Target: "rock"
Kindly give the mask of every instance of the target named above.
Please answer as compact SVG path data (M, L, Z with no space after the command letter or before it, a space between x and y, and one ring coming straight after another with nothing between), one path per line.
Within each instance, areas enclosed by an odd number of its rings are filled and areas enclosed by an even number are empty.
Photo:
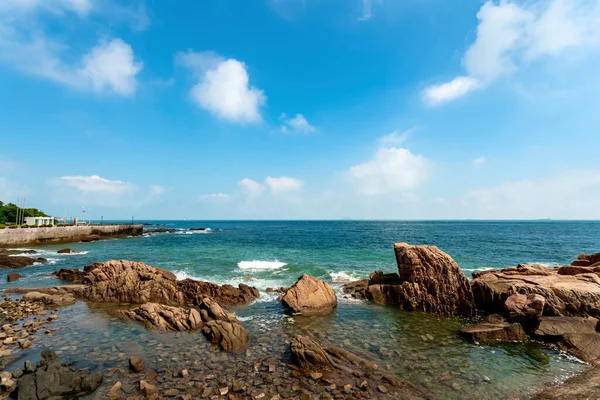
M378 274L372 276L367 291L367 297L381 304L397 305L408 311L419 311L435 313L444 316L452 316L457 315L469 317L475 314L475 304L468 278L463 274L458 265L451 257L434 246L415 246L404 243L396 243L394 247L399 273L397 278L392 274Z
M7 276L7 282L13 282L23 277L23 276L17 273L8 273Z
M502 271L486 271L486 274L480 275L471 282L477 308L487 313L506 314L506 308L505 303L510 296L517 293L525 295L536 294L544 297L545 301L543 316L600 316L600 278L597 274L559 275L557 270L548 270L542 275L521 275L517 267L517 274L508 274Z
M84 268L85 276L83 282L86 287L81 296L92 301L119 303L144 304L150 302L174 306L185 306L189 304L197 305L207 296L226 306L244 304L257 298L260 294L257 289L243 284L236 288L230 285L221 285L188 279L181 281L177 281L176 276L171 272L139 262L111 260L103 263L97 263Z
M596 333L569 333L564 335L559 345L561 349L568 352L583 361L596 365L600 365L600 334Z
M147 396L149 396L157 391L157 388L154 386L143 380L140 380L140 391L146 395Z
M199 329L203 327L203 325L200 314L196 309L186 309L178 307L165 306L155 303L147 303L130 310L118 310L120 314L124 315L133 320L140 322L149 329L161 331L183 331Z
M61 364L54 352L48 351L42 351L41 360L37 367L35 372L27 373L18 379L18 400L38 400L68 398L79 398L90 394L98 388L102 382L103 377L101 372L90 373L88 370L74 370L70 367Z
M567 334L575 334L580 333L585 334L589 334L597 332L599 320L592 317L587 318L579 317L543 317L541 320L539 325L535 332L536 338L544 341L555 342L559 341Z
M129 367L131 371L138 373L144 370L145 366L143 361L139 358L135 356L131 356L129 360Z
M65 249L58 250L57 253L60 254L76 254L80 252L73 250L69 248L63 248Z
M214 320L207 323L203 329L204 332L208 339L214 344L218 344L223 350L238 354L242 353L248 347L249 337L246 330L239 323L235 323L219 320Z
M577 260L573 261L571 265L574 266L592 267L598 265L596 264L600 265L600 253L590 255L582 254L578 256Z
M323 281L306 274L299 278L295 284L290 287L282 297L282 303L284 307L295 313L305 314L314 314L325 313L330 311L337 306L337 298L332 287Z
M0 254L0 269L5 268L23 268L32 265L36 263L45 263L48 261L43 258L36 258L36 259L24 256L11 256Z
M122 387L122 383L119 381L117 381L111 388L109 391L109 394L114 395L118 393L121 389Z
M316 339L296 334L291 341L290 347L293 364L306 371L310 376L310 371L316 368L323 371L327 371L324 382L333 387L343 387L344 392L348 393L352 391L353 385L347 384L348 380L354 381L355 376L367 376L371 379L365 382L360 389L374 391L376 387L374 382L378 380L382 382L394 382L393 389L390 393L390 398L397 398L413 400L433 398L423 389L417 387L404 380L391 379L386 375L381 374L377 365L346 350L319 342Z
M54 306L59 307L74 304L76 301L75 297L70 293L58 294L51 294L43 293L36 291L31 291L33 292L28 292L23 295L23 299L29 301L36 302L40 302L48 306Z
M527 341L528 337L519 323L508 323L500 315L491 315L481 322L471 326L464 328L460 330L461 335L470 341L484 343L512 342L515 341Z
M515 293L506 299L505 306L509 321L519 323L524 327L526 331L531 332L537 328L545 306L545 298L538 294L534 294L524 295L519 293Z
M26 374L30 374L35 372L36 371L36 367L35 363L29 360L28 360L24 362L24 373Z
M53 273L59 279L79 284L82 283L86 274L75 267L70 269L61 269Z
M569 379L561 385L551 387L537 394L533 398L536 400L554 400L577 399L596 399L600 398L600 367L593 367Z
M361 280L347 283L343 285L343 293L348 294L357 299L366 299L367 297L366 293L369 283L369 279L364 279L366 280Z

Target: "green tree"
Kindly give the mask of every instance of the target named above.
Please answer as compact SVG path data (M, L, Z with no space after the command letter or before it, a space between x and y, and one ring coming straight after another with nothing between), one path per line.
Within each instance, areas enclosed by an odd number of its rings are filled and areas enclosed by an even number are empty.
M0 224L11 223L15 223L16 221L18 208L15 204L11 203L6 204L0 201ZM23 209L23 217L48 217L48 215L38 209L34 208Z

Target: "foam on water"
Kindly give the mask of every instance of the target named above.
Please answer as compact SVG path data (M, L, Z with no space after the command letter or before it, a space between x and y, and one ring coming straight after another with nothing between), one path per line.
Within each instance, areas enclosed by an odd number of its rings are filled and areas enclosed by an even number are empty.
M338 271L340 272L329 272L329 276L330 276L333 283L346 283L362 279L364 279L354 272Z
M266 261L255 260L251 261L241 261L237 263L239 269L253 271L270 270L274 270L278 269L287 265L287 263L281 262L276 260L274 261Z

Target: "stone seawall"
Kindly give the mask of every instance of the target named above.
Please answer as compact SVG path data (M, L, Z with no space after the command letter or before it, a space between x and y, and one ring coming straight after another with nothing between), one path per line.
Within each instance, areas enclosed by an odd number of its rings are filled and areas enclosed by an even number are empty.
M123 236L138 236L143 234L143 224L136 224L134 225L112 225L90 226L75 226L34 228L0 229L0 247L4 247L60 243L77 242L95 236L99 238L103 238Z

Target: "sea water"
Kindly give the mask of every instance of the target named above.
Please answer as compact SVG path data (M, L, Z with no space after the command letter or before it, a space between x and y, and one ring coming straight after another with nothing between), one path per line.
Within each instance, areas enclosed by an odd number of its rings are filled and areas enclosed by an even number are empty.
M393 221L143 221L155 224L147 228L174 228L175 232L67 245L83 253L59 255L55 252L66 245L33 246L49 263L25 268L19 271L25 278L9 284L2 270L0 288L19 286L49 286L61 283L47 274L60 268L79 268L100 261L123 259L139 261L173 271L180 279L189 278L236 285L242 282L257 287L262 291L259 301L233 309L250 333L251 343L247 356L237 357L214 352L201 335L149 332L136 324L116 318L111 307L82 303L62 309L58 323L62 329L49 338L43 336L27 356L35 357L42 343L76 364L97 369L123 367L124 357L133 352L144 357L151 368L195 368L199 372L214 373L215 369L244 368L256 361L276 357L285 369L290 347L284 341L296 333L308 332L374 361L382 368L427 389L443 398L456 399L496 398L526 398L542 387L560 382L585 368L582 363L554 348L538 343L494 345L467 344L456 332L469 322L462 319L444 319L421 313L407 313L393 308L345 298L340 294L343 282L367 277L374 270L397 271L392 243L402 241L414 244L433 244L450 254L469 277L473 271L526 263L541 263L549 266L567 264L579 254L597 252L600 246L600 222L536 221L532 222L458 221L413 222ZM336 311L326 316L306 317L285 315L277 298L264 292L267 287L275 288L292 284L304 272L330 282L338 292L340 303ZM208 354L215 364L205 363Z

